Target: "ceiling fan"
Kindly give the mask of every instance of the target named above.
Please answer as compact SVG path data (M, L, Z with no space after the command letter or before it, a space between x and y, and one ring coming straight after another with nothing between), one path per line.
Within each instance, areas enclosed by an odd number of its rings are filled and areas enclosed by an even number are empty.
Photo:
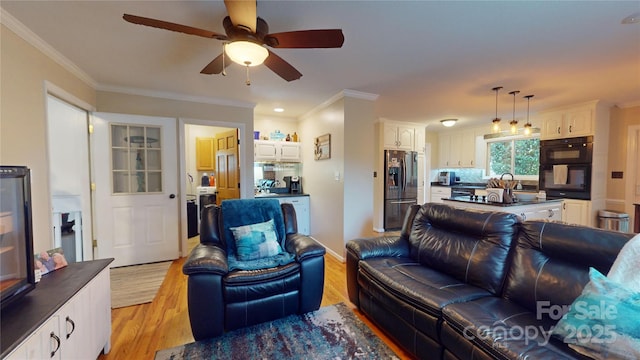
M298 70L280 57L265 47L278 48L339 48L343 45L344 37L341 29L302 30L269 34L267 22L256 15L256 0L225 0L224 2L229 15L223 19L224 34L214 32L189 26L128 14L123 14L123 19L131 23L169 30L224 41L223 52L206 66L202 69L201 74L223 74L226 67L230 64L230 60L246 66L256 66L263 62L270 69L285 80L290 81L299 79L302 75ZM252 53L258 57L253 58L247 53Z

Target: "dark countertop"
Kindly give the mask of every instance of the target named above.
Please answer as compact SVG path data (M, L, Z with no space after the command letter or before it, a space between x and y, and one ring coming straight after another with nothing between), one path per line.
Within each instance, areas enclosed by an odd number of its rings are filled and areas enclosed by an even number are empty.
M487 185L486 183L457 183L453 185L443 185L438 182L431 182L431 186L449 187L454 188L476 189L486 189Z
M304 193L300 194L284 193L268 193L266 194L256 194L255 197L256 199L263 198L277 198L290 197L294 197L309 196L309 194Z
M549 199L543 200L539 199L528 201L520 201L512 203L497 203L493 202L483 201L481 197L477 200L472 200L467 196L461 196L463 197L443 198L443 200L461 202L466 203L481 204L489 206L500 207L520 206L525 205L529 205L546 204L560 202L563 200L561 199Z
M40 282L36 284L36 288L14 303L2 309L1 314L1 326L0 339L1 357L4 358L42 324L97 275L113 261L113 258L73 263L61 269L45 274Z

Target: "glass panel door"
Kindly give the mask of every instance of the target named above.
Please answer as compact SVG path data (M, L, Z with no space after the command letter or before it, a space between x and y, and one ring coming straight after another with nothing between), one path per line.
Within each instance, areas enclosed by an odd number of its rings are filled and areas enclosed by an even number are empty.
M112 193L117 194L148 193L157 193L163 191L162 177L161 127L152 126L140 126L111 124L112 172Z

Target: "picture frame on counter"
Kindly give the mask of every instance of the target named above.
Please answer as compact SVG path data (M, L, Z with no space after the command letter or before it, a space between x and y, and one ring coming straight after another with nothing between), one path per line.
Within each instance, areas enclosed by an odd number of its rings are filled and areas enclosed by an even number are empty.
M315 138L314 143L314 154L315 160L322 160L331 158L331 134L325 134Z

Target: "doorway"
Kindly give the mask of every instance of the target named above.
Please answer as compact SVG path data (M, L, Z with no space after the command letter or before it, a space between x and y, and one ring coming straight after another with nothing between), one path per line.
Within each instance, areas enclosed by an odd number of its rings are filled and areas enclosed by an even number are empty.
M68 95L58 90L55 95L47 91L46 103L47 109L47 142L49 161L49 179L51 208L52 240L48 249L33 249L37 253L54 249L65 256L67 262L77 262L93 259L92 244L93 242L90 179L89 141L88 135L89 111L73 104L75 99L63 100Z
M207 143L206 139L212 139L211 143L216 144L213 140L219 138L226 133L235 132L238 138L242 138L242 134L245 132L244 124L193 119L181 119L179 121L180 140L181 144L179 149L181 162L180 174L181 178L181 203L184 210L182 211L181 256L187 256L189 247L188 240L196 235L193 229L194 225L199 233L200 210L204 205L216 202L218 197L217 190L220 184L221 176L218 172L216 160L211 162L205 161L197 162L196 153L197 144ZM202 179L205 174L209 177L214 176L216 183L216 190L214 195L211 190L202 186ZM240 172L247 170L242 165L242 157L241 155L237 171L238 175L237 179L241 179ZM212 156L215 160L215 150L218 145L214 145ZM240 197L239 190L236 197ZM242 175L246 178L247 174Z

